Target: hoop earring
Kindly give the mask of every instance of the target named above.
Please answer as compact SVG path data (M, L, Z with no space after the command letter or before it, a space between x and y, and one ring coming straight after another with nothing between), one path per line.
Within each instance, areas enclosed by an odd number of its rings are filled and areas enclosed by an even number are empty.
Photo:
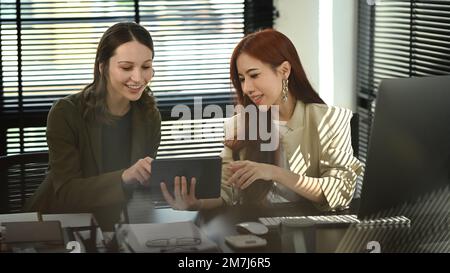
M282 101L285 102L287 101L288 97L288 80L286 79L284 80L282 80Z

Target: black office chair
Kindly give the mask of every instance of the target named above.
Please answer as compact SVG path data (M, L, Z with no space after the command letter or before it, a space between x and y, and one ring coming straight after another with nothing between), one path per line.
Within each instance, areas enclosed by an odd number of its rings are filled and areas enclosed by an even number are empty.
M43 181L45 177L48 167L48 152L40 152L38 153L29 153L0 157L0 213L16 213L21 212L26 200L32 195Z
M354 155L355 157L359 157L359 115L358 113L354 113L352 117L350 122L351 130L351 143L353 150Z
M351 130L351 143L353 151L354 156L358 158L359 158L359 115L358 113L354 113L352 117L350 122ZM356 189L353 197L351 202L349 206L352 213L357 211L359 207L361 188L362 190L362 179L358 178L356 182Z

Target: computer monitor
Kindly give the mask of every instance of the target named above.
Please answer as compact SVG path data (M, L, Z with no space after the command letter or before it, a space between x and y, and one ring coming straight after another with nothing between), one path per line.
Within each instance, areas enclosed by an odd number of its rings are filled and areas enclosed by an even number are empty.
M366 218L390 216L385 214L395 208L411 202L429 193L449 186L450 154L450 76L436 76L430 77L385 80L381 82L377 96L375 114L369 142L369 147L358 215L360 219ZM448 199L442 201L448 203Z

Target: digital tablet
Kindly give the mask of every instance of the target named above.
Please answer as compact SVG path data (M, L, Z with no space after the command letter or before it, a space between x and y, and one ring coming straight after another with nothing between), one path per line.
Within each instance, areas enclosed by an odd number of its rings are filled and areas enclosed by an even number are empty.
M211 198L220 198L221 178L222 158L218 156L216 157L188 158L156 159L152 162L152 174L150 180L150 187L152 198L163 200L162 193L160 187L160 182L165 182L169 191L173 197L174 181L175 176L185 176L187 179L188 190L192 176L196 178L196 196L198 199Z

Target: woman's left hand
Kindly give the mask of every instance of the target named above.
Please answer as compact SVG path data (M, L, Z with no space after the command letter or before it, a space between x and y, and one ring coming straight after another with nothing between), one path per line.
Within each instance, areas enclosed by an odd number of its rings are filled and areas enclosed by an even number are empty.
M244 189L251 185L255 181L259 179L266 180L273 180L274 168L275 166L273 165L255 162L246 160L247 161L236 161L229 163L229 169L234 173L228 181L228 184L232 185L237 188Z
M166 201L174 210L197 210L201 209L202 204L202 200L196 198L195 193L196 178L192 177L189 192L187 185L187 180L185 176L181 176L181 182L179 176L174 177L174 197L170 194L165 183L163 182L160 183L160 187L163 195Z

